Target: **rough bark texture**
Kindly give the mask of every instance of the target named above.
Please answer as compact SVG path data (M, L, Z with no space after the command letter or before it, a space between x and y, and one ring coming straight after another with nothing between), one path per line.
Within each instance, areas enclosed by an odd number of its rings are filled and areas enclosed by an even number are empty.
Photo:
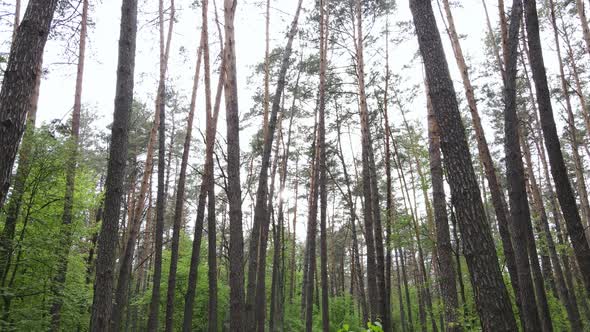
M527 0L525 4L526 29L528 34L529 60L534 80L539 114L552 174L558 199L560 204L577 261L580 269L586 292L590 294L590 247L586 238L575 198L567 172L554 119L540 39L539 32L539 25L535 0Z
M329 311L328 272L328 264L327 231L326 225L327 213L327 197L326 156L326 131L325 127L326 85L327 57L328 17L326 10L329 0L320 0L319 5L320 18L319 23L320 47L319 51L320 55L319 90L319 105L318 138L319 156L318 160L319 164L320 181L319 185L320 209L320 236L321 286L322 292L321 296L322 330L325 332L330 332Z
M430 1L426 0L409 0L422 56L425 64L427 81L429 86L429 94L441 132L441 148L445 157L452 197L457 210L458 223L463 236L464 254L467 261L474 292L476 305L484 331L516 331L516 325L507 291L502 278L489 225L486 220L476 176L472 164L464 128L462 124L456 97L438 30Z
M243 325L244 308L243 261L243 245L241 200L240 169L239 127L238 96L234 28L234 19L237 0L225 0L225 59L226 77L225 84L227 135L227 151L228 165L227 169L228 183L228 198L230 210L230 245L229 254L230 276L230 331L243 331L247 328Z
M0 160L0 208L2 208L10 186L10 179L13 165L17 154L19 143L25 129L26 116L30 108L30 102L34 92L37 76L41 73L34 70L41 61L55 10L58 0L31 0L28 5L23 18L16 33L10 52L0 92L0 155L4 156Z
M440 276L441 295L444 303L445 323L444 331L462 331L457 315L458 307L457 289L455 280L456 273L452 255L453 249L451 244L444 188L443 172L440 148L440 131L434 115L430 101L428 99L428 126L429 144L430 170L432 181L432 191L436 236L436 249L438 256L438 269Z
M521 137L521 142L523 154L527 165L527 178L530 186L533 199L533 203L537 212L540 223L540 227L548 249L555 277L555 283L558 296L566 310L571 327L573 331L581 331L582 329L579 312L575 303L573 303L568 289L566 285L561 265L550 229L547 214L544 205L542 195L533 170L533 166L531 154L529 147L523 134Z
M19 161L14 179L14 185L11 193L11 197L5 208L6 212L6 217L2 231L0 234L0 280L5 280L7 271L10 264L14 248L13 245L17 222L21 212L26 183L30 173L31 165L30 157L33 148L32 143L33 135L35 127L37 107L39 95L42 72L42 60L36 68L37 71L35 89L31 99L27 117L27 126L19 152Z
M486 179L487 180L498 225L498 229L502 243L502 246L512 286L515 293L519 295L519 286L514 251L510 236L509 227L512 224L503 190L500 185L496 170L489 148L479 113L477 104L466 61L464 57L463 53L448 0L443 0L444 8L448 23L448 33L457 64L459 68L476 138L479 157L483 166ZM500 58L497 48L495 51L499 67L500 66L503 78L505 74L505 69ZM520 306L520 297L517 295L517 302Z
M512 234L521 303L520 314L524 324L524 331L541 331L541 323L535 299L535 293L532 279L528 248L527 224L530 225L531 221L525 182L524 167L520 148L519 121L517 114L516 95L516 83L518 40L520 25L520 18L522 11L522 4L519 0L513 7L513 13L510 22L508 41L508 56L505 69L504 92L505 107L504 112L504 129L505 137L504 144L510 208L512 222L509 226Z
M112 306L112 295L116 246L118 239L118 229L120 209L127 155L129 119L133 98L137 22L137 0L123 0L119 44L114 117L111 136L109 160L105 185L105 193L104 214L98 244L96 268L95 288L90 326L91 331L96 332L108 330Z

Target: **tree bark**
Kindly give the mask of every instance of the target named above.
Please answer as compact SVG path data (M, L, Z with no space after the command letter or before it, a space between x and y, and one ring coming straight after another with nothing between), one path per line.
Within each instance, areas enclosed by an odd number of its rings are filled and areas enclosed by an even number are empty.
M355 4L356 28L355 45L356 49L356 72L359 95L359 105L361 124L363 170L362 174L365 203L364 213L367 250L367 270L375 273L368 273L369 289L369 297L373 299L370 318L374 322L377 318L382 320L384 331L390 331L389 310L386 306L385 294L379 290L385 289L383 234L381 224L381 216L375 167L369 121L369 113L366 94L363 49L362 11L361 0L356 0Z
M96 266L96 274L90 330L96 332L108 330L111 316L113 279L116 248L118 237L118 226L123 185L127 155L128 142L129 114L132 106L133 96L135 59L137 24L137 0L123 0L119 45L114 117L111 138L109 159L105 189L104 215L99 238Z
M513 244L515 255L521 303L520 313L524 323L523 330L528 331L542 331L541 322L535 299L535 293L529 260L527 228L531 222L525 182L524 168L519 139L519 120L517 115L516 96L516 84L518 39L520 27L520 18L522 11L522 3L517 0L513 6L508 39L508 56L505 69L504 92L505 107L504 112L504 128L505 136L504 145L506 157L506 167L508 186L511 217L510 229L513 237Z
M484 331L516 331L516 325L507 291L502 278L489 225L485 219L484 209L472 164L464 128L461 121L458 105L438 29L434 23L435 19L430 0L411 0L410 4L422 56L425 64L429 93L437 121L441 129L441 146L447 167L452 196L458 213L458 223L463 235L465 255L470 271L471 281L474 289L476 305Z
M584 4L583 0L576 0L576 7L580 21L583 33L583 38L586 45L586 50L590 55L590 29L587 18L585 13Z
M0 153L3 157L0 161L0 208L4 207L4 202L10 186L10 180L12 169L18 149L20 140L25 129L26 116L30 108L30 103L35 89L36 77L41 73L33 69L42 61L43 52L49 33L50 27L58 0L31 0L28 5L25 14L16 34L9 56L0 93Z
M539 188L533 168L532 158L529 147L524 135L521 135L521 142L523 154L527 165L527 178L530 185L533 198L533 203L537 211L540 221L541 229L547 245L555 277L555 282L558 295L560 300L565 308L572 330L579 331L583 329L581 324L579 312L575 303L572 303L570 295L566 285L563 273L549 225L546 211L544 206L541 192Z
M462 79L462 81L472 120L473 128L475 133L480 160L483 165L485 176L488 184L497 221L504 254L513 290L515 292L518 305L520 307L519 285L517 273L517 268L515 260L515 254L510 236L509 225L513 224L511 220L503 190L500 185L495 167L485 135L478 109L473 87L469 75L469 71L463 53L448 0L443 0L448 26L447 30L455 57ZM505 74L505 69L502 65L498 53L496 52L503 78ZM504 58L505 64L508 59Z
M582 221L585 227L587 240L590 241L590 230L589 226L590 218L590 206L584 173L584 168L579 151L580 143L578 136L578 131L576 127L574 114L568 84L565 75L563 59L561 53L561 49L557 24L556 19L555 6L554 2L550 0L549 4L550 8L550 18L554 33L555 44L558 60L561 86L565 102L567 117L568 132L570 137L572 156L574 163L575 176L577 180L577 187L583 219ZM584 116L587 114L585 99L580 84L575 64L573 64L573 72L576 84L580 92L581 112Z
M165 45L164 36L164 15L163 0L159 0L160 55L160 77L158 91L158 98L160 111L159 114L158 141L158 180L156 204L156 218L154 240L154 266L152 292L147 326L147 330L151 332L157 331L159 327L159 307L161 288L162 260L164 223L166 199L165 183L166 153L166 135L165 130L166 126L165 109L166 105L165 86L165 80L167 65L166 49L170 47L170 42ZM173 24L173 19L169 23L169 34L171 33ZM174 0L171 0L172 7L174 7Z
M173 234L171 246L171 254L168 281L165 327L165 332L172 332L174 319L173 321L176 285L176 274L178 265L180 234L182 226L184 212L186 177L192 134L192 129L196 104L196 100L200 74L200 70L204 45L203 44L203 39L201 36L201 41L197 52L197 56L193 86L187 122L185 140L183 146L183 151L179 178L177 186L173 226Z
M327 230L326 226L327 212L327 197L328 195L326 187L327 183L326 170L326 131L325 126L326 82L327 62L328 40L328 31L329 27L327 9L329 0L319 0L319 8L320 18L319 27L320 42L319 49L320 56L319 85L319 113L318 130L319 166L319 176L320 220L320 247L321 281L322 295L321 302L322 324L322 331L326 332L330 332L329 309L328 276L328 263Z
M217 132L217 124L221 103L221 96L223 92L224 84L226 77L225 59L221 62L219 72L220 72L213 109L213 113L211 115L209 79L208 43L203 42L203 49L205 64L204 72L205 70L206 119L207 123L206 138L206 146L204 172L199 191L199 195L197 209L197 216L195 222L195 232L192 249L191 260L189 271L189 277L185 301L183 323L183 331L192 331L192 319L199 264L200 260L200 251L204 220L205 205L210 187L214 186L213 159L215 139ZM207 3L203 0L203 16L207 11ZM220 51L221 56L225 56L226 49L224 48ZM203 35L204 40L209 38Z
M243 246L242 223L241 196L240 171L239 128L238 97L234 29L233 25L237 0L225 0L225 64L226 72L225 89L227 133L228 185L228 198L230 210L230 259L230 331L243 331L247 328L243 324L244 306L243 301L244 297L243 278Z
M458 332L463 330L458 319L458 303L456 283L456 274L452 254L453 250L451 244L445 197L442 163L440 148L440 130L436 121L432 107L431 102L427 99L428 117L428 125L430 168L432 183L432 191L436 236L436 248L438 255L438 268L440 275L441 294L443 299L445 318L445 327L443 329L450 332L454 331Z
M525 4L526 27L528 36L529 58L537 95L537 101L540 118L553 179L554 179L557 195L560 204L576 257L582 276L586 292L590 294L590 247L586 238L573 191L570 182L563 156L554 118L548 86L539 33L539 25L535 0L528 0Z
M68 267L68 259L72 242L72 230L74 197L78 152L80 125L81 102L85 59L87 30L88 6L88 0L82 0L82 15L80 25L78 62L71 127L71 131L69 141L69 155L66 164L66 185L64 197L64 206L62 216L62 230L60 240L60 248L58 253L57 272L52 279L52 284L51 288L53 297L50 310L51 320L51 325L50 330L59 332L61 323L61 311L63 304L63 295Z
M268 186L268 169L270 165L270 157L278 113L280 109L282 96L286 81L286 75L290 62L293 41L297 28L299 16L302 0L300 0L297 7L296 12L290 27L287 43L285 47L277 80L277 85L273 97L268 128L264 130L264 142L262 156L260 173L259 174L254 215L254 221L250 238L249 251L248 281L246 299L246 328L250 330L254 330L256 326L263 329L265 325L263 320L266 306L254 306L254 303L260 303L263 299L256 300L256 289L261 282L264 286L264 278L259 280L256 276L256 272L260 269L259 265L266 266L266 261L259 259L263 250L266 251L266 243L262 243L261 238L261 229L265 228L268 229L268 225L264 226L268 219L268 208L267 204Z

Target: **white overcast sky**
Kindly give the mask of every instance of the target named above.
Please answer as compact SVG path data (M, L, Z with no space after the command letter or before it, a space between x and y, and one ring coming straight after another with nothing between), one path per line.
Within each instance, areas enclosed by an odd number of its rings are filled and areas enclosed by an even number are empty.
M89 31L82 100L85 107L91 108L97 119L98 127L104 129L112 120L116 75L117 51L121 0L92 0L91 15L94 27ZM238 9L236 15L236 48L240 112L247 112L252 105L252 97L257 87L248 86L247 79L252 73L254 65L262 61L264 56L264 8L261 0L238 0ZM176 0L177 16L172 43L168 77L178 91L189 99L192 85L197 45L200 37L201 11L190 7L193 0ZM75 65L63 65L63 50L60 43L49 41L45 51L44 67L49 69L49 74L45 76L42 82L37 124L54 119L68 119L74 100ZM157 16L157 0L139 0L140 11L135 78L135 96L151 109L157 84L158 62L158 32L153 22ZM486 33L485 14L480 0L465 0L460 2L463 7L454 9L456 27L460 35L467 35L462 41L463 49L471 67L481 65L483 61L483 40ZM423 80L419 63L415 63L413 68L401 70L417 52L417 40L413 38L408 42L390 49L390 61L392 71L407 77L407 82L419 83ZM297 0L271 0L271 48L285 45L284 33L294 13ZM434 7L456 89L458 94L463 94L460 78L444 28L441 23L436 2L432 2ZM412 20L407 0L397 0L397 11L391 13L391 22ZM422 93L412 108L411 117L426 122L425 100ZM496 1L486 0L494 26L498 18ZM221 111L219 133L225 133L224 110ZM210 25L210 41L217 41L216 26ZM195 125L203 128L202 113L197 110ZM248 148L249 135L242 132L242 149ZM315 5L315 0L304 0L303 7L309 10ZM298 238L304 239L305 227L298 227ZM393 123L401 123L393 110L390 118ZM210 4L210 18L213 18L213 0ZM360 147L353 144L352 149L360 153ZM223 0L216 0L218 6L223 6ZM491 140L492 133L490 129L487 134ZM4 30L5 41L9 32ZM27 2L23 0L23 13ZM302 13L301 22L307 14ZM202 93L198 95L202 101Z

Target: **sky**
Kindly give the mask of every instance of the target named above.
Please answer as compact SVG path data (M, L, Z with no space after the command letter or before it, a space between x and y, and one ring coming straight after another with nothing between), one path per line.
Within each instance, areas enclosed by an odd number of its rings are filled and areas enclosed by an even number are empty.
M89 30L82 99L83 105L91 110L96 119L96 126L104 131L112 119L116 77L117 51L121 0L91 0L91 19L95 25ZM236 50L240 113L248 111L253 105L252 98L257 87L247 81L253 70L253 66L262 61L264 57L265 10L261 0L238 1L235 26L236 36ZM49 71L42 81L38 114L38 123L59 119L67 121L73 105L76 64L64 64L63 43L50 40L46 47L44 66ZM191 8L192 0L176 0L177 14L172 43L168 77L180 94L189 99L192 88L197 46L200 36L201 8ZM157 1L139 0L139 23L135 78L135 96L152 110L157 84L159 56L157 22ZM462 7L453 9L457 31L461 35L466 35L462 42L464 53L471 67L483 64L483 40L486 34L485 15L481 2L477 0L460 1ZM415 38L390 48L390 67L393 72L404 76L408 82L419 84L422 80L422 71L416 60L411 68L404 68L416 54L418 48ZM271 0L271 48L285 45L285 33L297 5L297 0ZM432 2L457 92L463 92L459 74L435 2ZM390 14L391 23L412 20L407 0L399 0L395 11ZM410 118L426 122L425 98L422 93L410 108ZM216 27L210 22L210 39L213 43L212 60L216 54L217 44ZM496 1L486 0L494 25L497 17ZM198 107L194 126L204 128L203 112ZM247 149L250 132L241 132L242 150ZM225 115L223 109L220 115L218 132L225 133ZM312 0L303 0L304 10L309 11L316 2ZM390 117L393 125L401 124L401 119L394 112ZM298 227L298 238L303 239L305 235L305 227ZM360 146L353 138L352 149L360 153ZM213 4L210 0L210 17L213 17ZM4 41L8 36L8 30L2 32ZM223 6L223 0L217 0L217 6ZM216 84L217 78L213 76L212 85ZM201 104L203 93L198 93ZM27 1L23 1L23 14ZM303 11L301 21L307 16ZM212 68L217 68L217 63L212 63ZM341 59L328 59L337 62Z

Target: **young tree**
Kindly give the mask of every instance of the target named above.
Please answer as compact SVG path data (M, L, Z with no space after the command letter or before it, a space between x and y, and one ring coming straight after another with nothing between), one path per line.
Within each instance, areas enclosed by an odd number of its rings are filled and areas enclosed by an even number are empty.
M30 102L35 90L36 77L41 72L34 70L41 61L58 0L31 0L28 4L24 17L17 30L9 56L0 93L0 155L4 156L0 160L0 208L4 207L4 202L10 186L10 179L13 165L17 154L19 143L25 129L26 116L30 108Z
M435 116L441 130L441 147L447 169L453 202L457 210L459 227L463 236L464 252L470 272L471 280L474 289L476 306L481 320L483 331L515 331L516 325L507 291L501 276L490 228L486 220L476 177L472 166L465 132L462 124L457 101L437 26L430 1L426 0L409 0L422 57L425 65L430 98L435 112Z
M110 323L112 304L112 293L114 278L115 260L121 200L127 156L129 120L129 115L133 101L135 58L137 26L137 0L123 0L121 11L120 37L118 51L117 81L116 86L114 118L112 128L109 159L105 184L105 196L103 220L98 241L98 248L96 266L95 288L90 326L90 330L98 332L108 330Z

